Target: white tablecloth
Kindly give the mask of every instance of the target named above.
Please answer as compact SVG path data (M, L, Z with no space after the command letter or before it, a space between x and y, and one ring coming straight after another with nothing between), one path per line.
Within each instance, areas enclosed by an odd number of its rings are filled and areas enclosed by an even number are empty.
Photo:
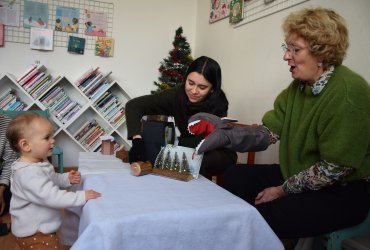
M185 182L154 175L148 175L137 177L131 175L128 166L113 157L102 156L98 153L81 153L79 162L83 178L82 189L93 189L102 193L102 197L98 199L89 201L82 209L72 209L75 215L68 211L62 227L62 241L66 242L66 235L73 236L73 228L78 230L78 238L74 243L71 249L82 250L100 249L149 250L196 250L255 249L262 250L271 249L275 250L283 249L281 242L255 208L201 176L196 180ZM79 217L79 226L72 222Z

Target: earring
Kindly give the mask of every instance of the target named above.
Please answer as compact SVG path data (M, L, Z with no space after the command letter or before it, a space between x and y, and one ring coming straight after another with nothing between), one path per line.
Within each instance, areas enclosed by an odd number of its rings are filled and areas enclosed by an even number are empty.
M318 67L322 67L323 65L323 63L321 62L317 64Z

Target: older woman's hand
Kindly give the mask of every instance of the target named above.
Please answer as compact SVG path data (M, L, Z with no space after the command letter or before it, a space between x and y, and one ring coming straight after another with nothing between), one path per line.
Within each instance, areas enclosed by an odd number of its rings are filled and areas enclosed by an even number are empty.
M255 205L256 205L272 201L273 200L280 198L286 195L288 195L283 191L282 186L277 186L275 187L270 187L265 189L259 193L258 194L255 199Z

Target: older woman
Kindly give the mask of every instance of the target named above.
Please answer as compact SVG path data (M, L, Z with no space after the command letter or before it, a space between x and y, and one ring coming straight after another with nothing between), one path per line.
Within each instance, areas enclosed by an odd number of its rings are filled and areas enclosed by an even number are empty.
M302 10L291 14L284 20L283 29L285 34L284 53L284 59L289 65L293 81L275 100L274 109L266 113L263 118L263 126L228 129L218 128L197 148L199 153L221 146L242 151L252 151L266 147L280 139L279 153L280 165L256 165L245 167L235 166L228 169L225 174L225 188L255 206L280 238L298 238L318 235L357 224L364 220L369 212L370 200L366 178L370 177L370 86L362 77L341 64L348 48L348 32L343 18L331 10L320 8ZM209 115L197 115L190 120L209 119ZM215 138L222 142L217 144Z

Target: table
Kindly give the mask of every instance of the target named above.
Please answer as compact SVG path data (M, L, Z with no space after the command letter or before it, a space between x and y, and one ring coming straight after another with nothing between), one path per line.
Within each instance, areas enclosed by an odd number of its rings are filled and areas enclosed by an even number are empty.
M160 176L148 175L138 177L130 175L129 166L113 156L105 156L98 153L82 152L79 158L79 169L82 175L82 184L77 188L84 189L93 189L102 193L102 197L98 199L89 201L81 208L69 209L65 216L61 229L62 243L68 241L68 236L73 239L73 229L78 230L78 237L70 249L87 250L95 249L154 250L192 250L259 249L271 249L275 250L284 249L282 244L262 217L254 207L203 177L187 182L180 181Z

